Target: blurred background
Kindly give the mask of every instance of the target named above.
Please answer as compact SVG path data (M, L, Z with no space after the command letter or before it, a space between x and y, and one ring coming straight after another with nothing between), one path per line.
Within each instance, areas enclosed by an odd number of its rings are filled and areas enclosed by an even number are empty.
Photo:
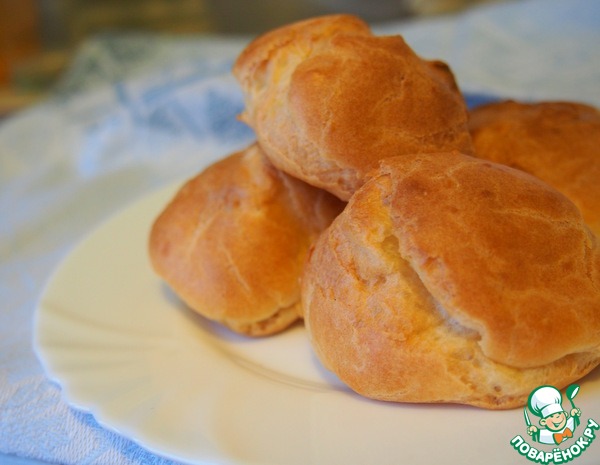
M75 49L89 37L110 32L147 32L175 35L220 34L253 36L277 26L296 20L316 15L342 12L357 14L372 23L414 17L446 14L470 7L476 4L501 0L238 0L0 0L0 117L5 116L42 98L68 64Z

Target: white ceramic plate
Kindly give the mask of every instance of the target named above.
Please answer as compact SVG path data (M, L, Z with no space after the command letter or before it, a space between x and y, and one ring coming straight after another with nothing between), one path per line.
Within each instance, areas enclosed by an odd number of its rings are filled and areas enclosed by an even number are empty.
M164 456L192 463L284 465L333 464L353 465L446 464L528 464L528 460L509 444L517 434L527 438L522 409L495 412L460 406L403 405L370 401L348 391L336 378L323 369L313 355L301 324L277 336L257 340L236 336L187 310L149 268L146 250L147 237L151 223L175 190L171 187L146 197L112 219L81 243L56 271L41 300L36 318L35 347L49 376L61 384L66 400L77 408L91 412L101 424ZM583 379L575 404L582 409L582 425L575 433L579 438L589 417L600 421L600 370ZM600 454L600 439L572 461L576 465L592 464ZM552 450L551 446L539 446L539 450Z

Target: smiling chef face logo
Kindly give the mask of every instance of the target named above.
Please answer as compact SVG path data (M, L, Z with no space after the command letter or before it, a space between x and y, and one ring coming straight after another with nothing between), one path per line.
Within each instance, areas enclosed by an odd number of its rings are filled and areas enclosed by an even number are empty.
M575 405L574 400L580 389L578 385L570 385L565 392L569 404L564 407L562 393L554 386L544 385L533 390L529 396L527 404L524 408L524 418L528 437L535 443L552 446L549 450L544 450L541 446L529 444L522 436L518 435L511 440L511 445L522 455L534 462L544 464L569 462L583 453L592 443L600 426L590 418L580 435L575 433L581 422L581 410Z
M581 410L574 405L573 399L579 391L579 386L575 385L571 385L567 390L567 396L570 400L571 408L566 412L562 405L562 396L559 390L552 386L541 386L532 391L529 397L527 406L524 411L526 423L528 427L527 432L535 441L546 444L559 444L573 437L573 433L580 422ZM529 419L528 408L539 420L540 429L529 420Z

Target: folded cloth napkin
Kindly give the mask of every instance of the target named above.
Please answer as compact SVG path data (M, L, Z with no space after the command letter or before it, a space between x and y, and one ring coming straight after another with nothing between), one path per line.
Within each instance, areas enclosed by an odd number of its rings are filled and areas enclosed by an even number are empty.
M247 41L215 37L182 39L136 36L103 36L86 43L50 99L0 124L0 453L65 464L168 464L173 462L147 451L125 437L100 426L90 414L73 409L62 396L60 386L47 379L32 347L34 312L47 278L80 238L114 212L149 191L197 171L198 167L247 145L253 138L252 131L235 119L243 106L239 89L230 74L231 63ZM375 25L376 33L402 34L416 51L426 57L443 59L450 64L471 105L481 103L491 95L521 99L570 99L600 105L600 3L595 0L528 0L500 3L441 18Z

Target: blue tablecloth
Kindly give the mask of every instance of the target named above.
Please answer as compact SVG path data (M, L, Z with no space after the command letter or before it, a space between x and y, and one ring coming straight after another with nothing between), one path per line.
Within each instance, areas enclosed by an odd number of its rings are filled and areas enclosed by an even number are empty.
M0 123L0 453L65 464L167 464L172 462L148 452L128 439L99 426L92 415L72 409L62 396L60 387L47 379L31 345L36 303L51 272L81 237L121 207L151 190L196 171L202 159L216 159L248 144L253 138L252 132L234 117L243 107L240 92L230 73L232 62L249 39L215 37L98 36L84 45L50 99ZM444 59L451 66L471 105L495 96L525 100L560 99L583 101L600 107L600 2L593 0L522 0L481 7L458 15L374 25L376 33L402 34L413 48L424 57Z

